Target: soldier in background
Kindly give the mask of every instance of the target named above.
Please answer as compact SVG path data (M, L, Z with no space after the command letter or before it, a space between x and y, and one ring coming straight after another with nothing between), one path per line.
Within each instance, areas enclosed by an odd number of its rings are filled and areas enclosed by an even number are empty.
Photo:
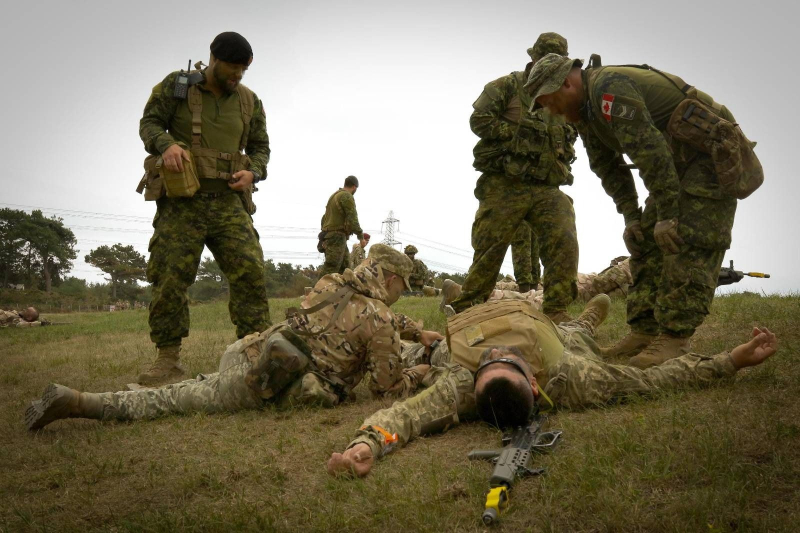
M263 254L252 220L252 185L264 179L270 152L264 108L257 96L240 82L253 58L252 48L244 37L233 31L216 36L210 47L211 54L208 67L197 73L202 80L189 87L186 99L174 96L180 72L173 72L153 88L141 119L139 133L148 153L161 156L164 168L176 174L196 167L200 189L188 197L162 196L158 197L146 276L154 289L149 314L150 337L159 351L155 362L137 378L140 384L153 385L178 378L185 373L179 362L182 338L189 335L188 287L194 282L204 246L208 247L230 284L229 312L238 338L264 330L270 325L268 300L264 283Z
M366 247L369 243L370 239L370 235L367 233L363 233L363 239L353 245L349 260L349 266L352 270L361 263L366 257Z
M229 346L221 359L219 372L156 389L100 393L84 393L56 384L49 385L40 400L32 402L24 414L28 430L40 429L54 420L77 417L104 420L138 420L175 414L231 412L244 409L258 409L270 404L285 408L297 405L332 407L354 397L353 390L366 376L369 390L377 397L404 397L415 391L430 369L428 364L405 368L401 359L401 337L429 347L443 336L435 332L422 330L419 324L389 308L408 287L413 264L400 252L382 244L372 245L368 258L354 270L323 277L303 301L300 309L290 309L287 320L263 332L250 335Z
M485 301L494 286L509 245L523 222L529 223L537 237L544 269L544 312L555 322L570 321L566 306L576 297L576 280L578 261L578 245L574 211L571 199L560 189L560 185L571 184L573 179L570 166L574 159L573 143L577 137L576 129L562 119L538 111L528 112L533 100L523 87L535 62L548 53L567 54L567 40L555 33L543 33L528 51L531 60L523 71L513 72L488 84L473 105L474 111L470 118L471 130L481 138L473 150L475 158L473 166L482 173L474 190L479 205L472 228L473 261L464 284L464 292L451 304L457 313Z
M425 263L415 257L419 250L413 245L407 245L404 250L405 255L411 260L414 266L413 271L410 277L411 291L422 291L426 285L432 285L431 275Z
M333 273L341 274L348 266L350 257L347 248L347 238L354 233L363 249L366 245L358 218L355 201L353 197L359 186L359 180L354 176L348 176L344 182L344 186L338 190L329 198L321 223L320 243L325 255L325 261L320 272L321 276Z
M691 337L710 310L724 254L730 245L737 199L747 197L763 180L763 171L748 141L728 109L677 76L646 66L591 66L583 71L582 62L550 53L534 66L526 87L537 105L547 107L553 115L560 115L578 127L592 168L626 222L623 238L631 255L632 287L627 299L627 319L632 331L607 351L614 355L631 356L630 363L643 369L689 352ZM642 212L631 170L625 164L622 154L630 156L649 193Z
M6 310L0 310L0 328L11 327L38 327L43 325L39 318L39 312L33 307L29 307L22 311Z

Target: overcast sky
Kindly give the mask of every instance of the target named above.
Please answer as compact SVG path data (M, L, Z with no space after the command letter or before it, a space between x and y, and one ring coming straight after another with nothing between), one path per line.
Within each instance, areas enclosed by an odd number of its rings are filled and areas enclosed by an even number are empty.
M135 193L145 155L137 124L152 87L191 59L208 61L210 42L218 32L233 30L245 35L254 49L254 61L243 81L264 101L272 151L267 180L255 197L259 210L254 217L266 258L303 265L322 261L314 246L326 200L349 173L357 176L361 184L356 199L362 227L378 242L382 223L391 209L400 221L399 241L419 247L419 255L433 270L466 271L471 261L470 229L478 203L472 194L478 174L472 167L472 149L477 139L468 128L472 104L486 83L526 65L526 50L542 31L557 31L569 39L570 56L587 59L591 53L602 54L604 64L647 63L678 75L729 107L750 139L759 142L756 151L765 169L766 184L738 207L732 245L725 258L739 269L771 272L771 280L745 280L735 288L774 293L800 290L800 258L797 250L800 191L797 174L798 74L797 22L800 10L794 2L603 1L599 2L355 1L235 2L70 1L44 2L5 2L0 23L3 74L0 140L4 161L0 206L58 214L77 235L79 255L72 274L97 283L103 275L83 262L83 255L101 244L130 243L146 255L155 205ZM575 185L564 189L574 200L580 246L580 271L602 270L611 258L626 253L621 234L625 224L590 169L582 146L576 146ZM510 251L502 271L511 273ZM646 193L637 177L642 203Z

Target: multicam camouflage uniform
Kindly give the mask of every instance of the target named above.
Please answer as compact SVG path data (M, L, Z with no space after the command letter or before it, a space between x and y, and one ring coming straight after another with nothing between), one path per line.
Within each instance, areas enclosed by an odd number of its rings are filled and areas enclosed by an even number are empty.
M18 312L11 310L0 310L0 328L11 327L37 327L43 324L39 321L29 322L22 318Z
M538 239L528 224L525 223L520 226L511 242L512 260L514 272L514 276L519 285L526 286L536 289L541 282L541 276L540 253Z
M590 167L600 178L603 186L628 224L640 222L645 239L641 255L630 260L633 282L628 298L627 318L633 332L650 335L664 333L673 337L690 337L709 312L725 250L729 249L737 199L722 192L710 156L672 138L666 132L666 125L676 106L686 98L684 91L690 87L671 74L658 72L645 66L609 66L585 69L582 73L586 100L578 128L589 158ZM538 95L557 89L562 72L558 67L565 59L551 54L542 59L531 74L528 90ZM678 220L678 233L684 242L677 254L665 255L656 244L653 233L656 222ZM632 174L624 165L622 154L628 155L635 165L649 193L643 213L640 208ZM736 122L727 107L714 104L721 118ZM709 96L701 92L703 98L713 102Z
M359 241L353 245L352 250L350 254L349 261L349 268L353 269L357 266L366 258L366 254L365 250L361 246Z
M571 199L559 189L560 185L572 183L570 165L574 159L573 144L577 136L574 128L562 120L540 112L528 113L530 97L523 89L530 63L525 72L515 72L489 83L473 105L474 111L470 120L472 131L481 138L474 150L476 169L482 172L475 189L475 195L480 203L472 228L473 262L460 295L452 304L456 311L484 302L494 286L508 247L521 223L526 220L539 240L541 258L545 268L543 283L545 295L544 309L546 313L565 312L567 305L575 298L578 257L578 246L574 212Z
M557 328L556 335L563 339L563 350L541 354L541 362L531 362L533 370L545 391L559 408L577 409L602 405L636 395L648 395L667 390L700 386L734 375L736 371L727 352L711 357L689 354L645 370L628 366L609 364L602 361L599 347L587 334L586 330L536 322L542 327ZM474 377L470 371L456 363L449 363L431 370L425 378L425 384L432 383L430 387L410 399L396 402L389 408L381 410L367 418L348 447L361 443L369 445L376 459L392 448L385 448L385 434L397 434L399 447L421 435L444 431L462 422L477 418L474 394ZM420 347L411 345L407 350L411 354Z
M150 305L150 338L159 347L180 345L189 332L188 287L194 282L204 246L211 251L230 283L230 313L239 338L251 333L264 330L269 324L269 308L263 278L263 254L251 217L245 209L240 193L229 188L226 180L201 178L199 191L189 198L169 198L165 196L157 200L157 211L153 221L154 233L149 245L150 256L146 274L153 287L153 298ZM153 88L140 122L140 136L148 153L159 155L176 142L192 145L192 114L187 101L172 97L177 72L173 72ZM201 146L229 154L238 152L244 129L238 92L217 98L200 83L199 87L203 102ZM255 103L245 150L251 161L250 168L265 177L270 153L264 108L260 100L254 96ZM230 162L217 158L217 171L230 173Z
M221 360L219 372L159 388L99 394L103 404L102 419L132 420L201 411L209 413L262 408L268 402L283 407L301 404L331 407L351 397L352 389L368 374L370 390L378 397L403 397L415 390L421 380L413 369L404 367L401 357L401 334L404 338L419 339L420 326L404 315L394 314L384 302L388 296L383 285L383 271L376 261L370 259L352 271L324 276L302 303L302 307L308 309L347 285L355 291L344 309L326 332L337 306L329 306L309 315L297 314L264 332L250 335L229 346ZM253 366L260 358L269 339L277 334L298 346L312 361L312 366L269 402L248 386L245 379Z
M431 278L430 272L424 262L419 259L413 259L414 269L410 277L411 286L411 290L422 291L425 285L431 282L430 278Z
M347 249L347 240L350 234L355 234L360 241L363 237L363 232L359 224L355 201L353 195L345 189L341 188L328 199L325 212L321 221L321 229L326 232L324 240L325 260L321 270L321 275L336 273L343 273L348 266L349 256Z

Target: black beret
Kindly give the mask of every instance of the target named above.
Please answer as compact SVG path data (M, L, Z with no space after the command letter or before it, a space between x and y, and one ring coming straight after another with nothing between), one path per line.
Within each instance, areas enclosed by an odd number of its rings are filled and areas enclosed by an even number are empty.
M248 41L241 35L235 32L223 32L214 39L210 46L211 53L219 60L236 64L249 65L253 56L252 49Z

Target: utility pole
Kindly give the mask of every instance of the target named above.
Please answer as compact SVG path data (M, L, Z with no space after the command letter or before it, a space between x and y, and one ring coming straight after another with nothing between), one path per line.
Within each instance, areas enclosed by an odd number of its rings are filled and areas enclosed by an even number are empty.
M387 218L382 222L381 231L384 235L383 244L393 247L396 245L402 245L399 241L395 240L395 232L399 232L399 220L394 217L393 211L390 211Z

